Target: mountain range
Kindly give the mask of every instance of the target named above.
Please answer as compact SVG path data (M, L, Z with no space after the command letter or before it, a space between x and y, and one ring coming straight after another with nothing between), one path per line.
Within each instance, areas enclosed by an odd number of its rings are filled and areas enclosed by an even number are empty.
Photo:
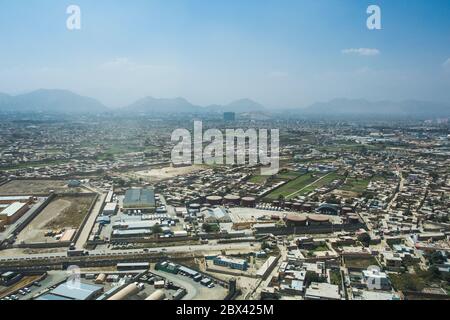
M0 94L0 111L19 112L31 112L54 113L98 113L107 112L109 109L97 100L88 97L84 97L67 90L47 90L41 89L32 92L15 96Z
M213 105L205 107L195 105L183 98L167 99L159 99L151 97L142 98L131 104L117 109L110 109L97 100L89 97L82 96L66 90L53 90L41 89L29 93L13 96L2 93L0 93L0 111L15 112L33 112L52 113L75 114L87 113L96 114L108 112L152 114L157 113L210 113L215 112L220 113L228 111L239 113L250 112L261 112L266 109L260 104L249 99L243 99L235 101L227 105Z
M173 99L159 99L151 97L142 98L131 104L117 109L110 109L99 101L89 97L82 96L67 90L53 90L41 89L28 93L14 96L0 93L0 112L31 112L77 114L87 113L96 114L111 112L117 113L158 114L188 113L192 114L233 112L238 113L261 113L268 114L269 110L262 105L250 99L241 99L226 105L210 105L205 107L196 105L181 97ZM450 116L450 104L413 100L408 100L397 102L388 100L380 101L370 101L363 99L349 99L341 98L325 102L315 103L305 108L290 109L286 111L307 115L344 115L348 114L355 115L403 115ZM271 110L275 112L282 112L279 110Z

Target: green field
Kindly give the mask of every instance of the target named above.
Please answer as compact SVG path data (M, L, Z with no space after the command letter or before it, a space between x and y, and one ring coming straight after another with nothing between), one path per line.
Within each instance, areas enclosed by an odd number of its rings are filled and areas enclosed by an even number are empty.
M345 264L347 268L354 269L366 269L370 266L379 266L378 262L377 261L374 257L359 257L357 258L345 258Z
M360 193L364 192L367 188L369 184L370 180L371 179L364 179L366 178L361 179L355 178L348 178L340 189L340 190L353 192Z
M312 173L307 173L309 174L302 175L291 181L279 188L275 190L265 197L265 199L273 201L278 199L281 194L287 199L293 198L290 195L304 188L319 178L314 177Z
M332 172L323 177L324 178L307 187L297 194L296 195L296 196L301 195L305 195L309 193L314 191L316 189L321 188L329 184L335 180L343 179L344 177L334 172Z
M262 185L266 182L269 176L257 175L253 175L249 180L249 182Z

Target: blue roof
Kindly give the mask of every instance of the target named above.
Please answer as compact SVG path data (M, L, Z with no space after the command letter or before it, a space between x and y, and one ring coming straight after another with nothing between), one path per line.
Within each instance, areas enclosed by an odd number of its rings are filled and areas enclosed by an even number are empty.
M86 300L90 298L95 294L103 290L103 287L84 283L80 283L76 285L71 285L73 284L65 282L59 285L58 287L51 291L51 294L60 296L68 298L74 300Z
M41 300L50 301L54 301L59 300L57 301L66 300L72 300L72 299L61 296L56 295L52 294L45 294L33 300Z

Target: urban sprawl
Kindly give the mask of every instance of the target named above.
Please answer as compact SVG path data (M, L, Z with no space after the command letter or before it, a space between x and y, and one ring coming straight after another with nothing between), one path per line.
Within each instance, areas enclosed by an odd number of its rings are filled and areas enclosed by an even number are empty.
M171 152L176 142L171 141L171 133L178 128L192 128L193 118L78 116L70 118L39 115L34 118L3 117L0 121L0 300L188 300L202 299L225 300L387 300L448 299L450 292L450 126L445 119L420 120L376 119L371 120L307 119L280 117L254 119L227 112L223 117L202 119L204 128L280 129L279 172L273 175L261 175L260 165L237 164L172 165ZM81 282L74 288L69 280L74 271Z

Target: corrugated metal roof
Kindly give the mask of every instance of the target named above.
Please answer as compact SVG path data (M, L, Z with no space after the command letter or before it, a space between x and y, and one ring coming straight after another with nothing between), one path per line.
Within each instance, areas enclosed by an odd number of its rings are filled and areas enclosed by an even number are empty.
M123 203L124 207L133 207L137 208L141 207L150 206L155 207L155 197L154 190L149 188L148 189L140 188L127 189Z
M74 300L86 300L92 297L94 294L103 290L103 287L84 283L80 283L75 285L71 285L70 283L65 282L50 292L52 294L68 298Z

